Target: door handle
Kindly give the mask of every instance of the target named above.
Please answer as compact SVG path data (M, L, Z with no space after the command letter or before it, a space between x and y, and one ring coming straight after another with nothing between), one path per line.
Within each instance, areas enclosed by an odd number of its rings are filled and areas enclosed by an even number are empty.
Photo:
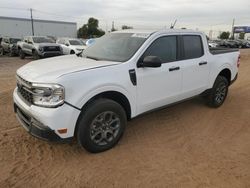
M208 63L205 61L203 61L199 63L199 66L206 65Z
M176 71L180 69L180 67L173 67L169 68L169 71Z

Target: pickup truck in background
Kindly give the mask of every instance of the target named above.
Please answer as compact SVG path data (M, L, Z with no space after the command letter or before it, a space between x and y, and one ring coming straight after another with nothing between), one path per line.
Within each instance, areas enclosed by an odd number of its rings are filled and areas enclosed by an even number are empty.
M17 44L19 52L20 58L23 59L24 59L26 55L33 56L34 59L38 59L46 57L50 57L62 55L62 48L51 39L47 37L37 36L28 36L23 38L23 40L18 42Z
M127 121L141 114L201 95L205 98L209 106L216 108L223 104L227 96L229 86L237 79L240 55L238 49L229 49L209 48L206 35L201 32L186 30L171 29L159 31L145 31L127 30L110 33L100 38L92 45L82 52L81 56L70 55L35 61L25 65L17 70L17 87L14 92L14 109L18 119L26 130L31 134L39 138L52 141L63 141L76 137L79 144L90 152L101 152L112 148L121 138L125 129Z
M7 53L8 54L12 57L13 56L18 55L18 51L17 44L18 41L21 41L21 39L17 38L7 37L3 37L0 45L1 47L1 51L2 49L1 55L3 55Z

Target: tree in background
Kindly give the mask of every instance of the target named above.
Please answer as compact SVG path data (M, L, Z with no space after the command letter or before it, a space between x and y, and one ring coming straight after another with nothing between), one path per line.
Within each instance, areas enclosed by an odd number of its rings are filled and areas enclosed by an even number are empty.
M242 31L239 35L239 39L244 39L245 37L245 33L243 32Z
M132 26L122 25L122 30L129 29L133 29L133 27Z
M229 39L230 33L230 32L223 31L219 36L220 39Z
M100 37L106 33L103 30L99 29L99 23L98 19L96 19L92 17L88 19L88 23L83 25L80 29L79 27L77 34L78 38L87 38Z

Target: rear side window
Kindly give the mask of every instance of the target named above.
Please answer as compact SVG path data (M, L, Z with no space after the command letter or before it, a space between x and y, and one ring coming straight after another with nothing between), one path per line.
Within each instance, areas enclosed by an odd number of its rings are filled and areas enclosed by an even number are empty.
M143 57L150 56L155 56L159 57L162 61L163 62L169 62L176 61L177 57L177 37L175 36L167 36L165 37L161 37L155 40L144 53Z
M203 56L203 47L201 37L197 35L184 35L183 38L184 53L185 59L189 59L198 58L202 56Z

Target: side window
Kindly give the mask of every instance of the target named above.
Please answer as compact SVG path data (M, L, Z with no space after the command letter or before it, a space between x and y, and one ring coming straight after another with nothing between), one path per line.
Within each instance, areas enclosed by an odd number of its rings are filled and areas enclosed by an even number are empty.
M155 40L144 53L143 57L150 56L156 56L160 58L164 63L169 62L176 61L177 57L177 36L167 36L165 37L161 37Z
M203 56L204 52L203 51L203 47L201 37L197 35L184 35L183 38L184 53L185 59L189 59L198 58L202 56Z

